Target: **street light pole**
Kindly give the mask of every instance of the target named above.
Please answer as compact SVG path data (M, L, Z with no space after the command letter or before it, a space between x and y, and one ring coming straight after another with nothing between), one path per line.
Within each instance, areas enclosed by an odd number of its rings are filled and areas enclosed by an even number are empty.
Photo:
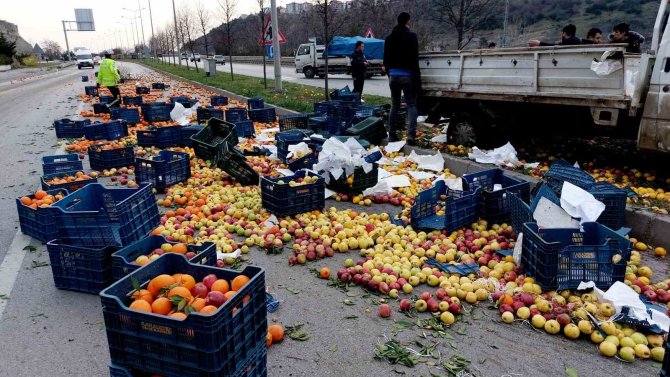
M274 62L275 84L275 91L282 91L281 61L281 55L279 41L279 35L278 18L276 0L271 0L271 7L272 29L273 32L272 39L274 54L273 52Z
M179 43L179 36L177 22L175 6L175 4L174 0L172 0L173 13L174 21L175 32L176 50L176 54L179 54L179 65L181 65L181 56L179 50L180 50Z
M154 35L154 31L152 15L151 4L151 0L148 0L148 6L150 15L150 19L151 31L152 41L153 39L155 44L156 43ZM152 48L152 52L154 53L154 57L156 57L156 54L155 49Z
M138 0L138 9L140 20L142 33L143 49L143 54L146 47L146 43L144 33L143 23L142 12L141 14L142 9L141 7L140 0Z

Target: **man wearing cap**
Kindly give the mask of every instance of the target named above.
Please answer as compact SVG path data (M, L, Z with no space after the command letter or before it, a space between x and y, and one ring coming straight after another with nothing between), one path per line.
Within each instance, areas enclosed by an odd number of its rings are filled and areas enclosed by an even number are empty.
M120 94L120 90L117 85L120 80L120 75L115 61L111 58L113 51L107 50L104 54L104 58L101 62L97 78L97 86L99 89L101 85L107 87L114 98L112 102L107 105L110 107L119 107L121 101Z

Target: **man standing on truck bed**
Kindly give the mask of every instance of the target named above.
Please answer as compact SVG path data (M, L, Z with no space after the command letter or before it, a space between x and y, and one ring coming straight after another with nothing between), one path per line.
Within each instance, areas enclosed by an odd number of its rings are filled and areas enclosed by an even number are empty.
M111 59L112 52L108 50L104 52L104 58L101 62L97 78L97 85L98 89L102 85L108 88L114 98L114 100L107 107L119 107L121 99L120 96L120 90L117 85L120 80L120 75L117 67L115 61Z
M545 46L554 46L559 45L563 46L572 45L579 45L583 43L580 38L576 37L576 25L570 24L565 26L562 31L561 42L557 43L550 43L542 42L538 40L531 40L527 43L530 47Z
M351 56L351 61L352 75L354 82L354 87L352 92L362 94L364 83L367 73L367 67L368 63L364 53L364 43L361 41L357 41L355 46L355 50Z
M644 44L645 40L644 36L634 31L631 31L629 25L625 23L622 23L614 26L613 31L609 36L610 42L615 43L627 43L628 45L626 52L633 53L641 53L641 45Z
M401 100L401 95L404 93L409 121L407 140L407 145L414 145L416 136L417 110L416 100L421 81L418 59L418 42L417 35L409 30L410 15L403 11L397 18L397 24L390 35L385 40L383 66L389 76L389 82L392 100L391 111L389 117L389 141L398 141L396 132L398 112Z

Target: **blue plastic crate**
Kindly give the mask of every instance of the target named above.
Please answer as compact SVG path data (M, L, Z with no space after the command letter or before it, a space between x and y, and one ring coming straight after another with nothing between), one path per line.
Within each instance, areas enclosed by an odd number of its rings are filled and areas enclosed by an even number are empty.
M388 134L383 121L379 118L371 116L360 122L353 125L346 130L346 134L354 136L368 141L374 145L379 145L382 141L382 140L387 138Z
M302 157L297 159L291 159L288 163L288 167L291 171L296 172L303 169L312 169L314 164L318 163L318 155L313 151L309 153Z
M264 104L264 98L262 97L255 97L253 98L249 98L247 101L247 106L249 110L258 109L262 109L265 107Z
M111 119L115 120L119 119L124 121L129 124L135 124L140 123L140 119L139 110L136 108L126 108L114 107L110 109Z
M124 96L123 95L122 100L123 105L132 106L140 106L143 102L143 97L141 96Z
M322 210L325 206L325 180L316 174L310 173L303 170L297 172L292 176L276 178L263 177L261 180L261 195L263 207L269 212L281 217L290 216L315 210ZM318 180L314 183L299 185L292 187L288 183L306 177L318 177ZM279 184L278 181L283 181L283 184Z
M208 160L215 164L221 160L226 155L238 144L238 136L234 124L214 118L212 118L202 130L191 137L192 143L196 156L201 159Z
M251 120L244 120L246 121L232 122L235 126L238 137L255 137L255 133L254 122Z
M311 130L301 129L295 129L281 132L275 134L275 138L277 149L277 156L283 163L288 163L287 154L289 153L288 148L291 145L298 144L303 141L305 142L309 141L310 137L313 133Z
M190 98L186 96L173 96L169 98L172 103L178 103L182 104L185 108L189 108L193 106L197 101Z
M153 102L151 103L143 103L141 106L141 111L143 119L148 122L154 122L167 121L171 120L170 113L172 108L169 104L162 102Z
M326 114L328 110L329 105L329 101L321 101L319 102L315 102L314 105L314 112L317 113L322 114Z
M243 108L230 108L225 110L225 119L226 121L231 123L236 122L247 120L248 118L247 110Z
M309 125L309 118L307 114L296 114L292 115L279 115L279 127L280 131L285 131L293 129L306 129L310 128Z
M100 293L111 359L112 363L140 371L168 376L210 377L217 376L248 376L250 370L263 369L265 342L267 331L267 314L264 269L248 265L242 272L189 263L183 255L167 254L140 269L134 271ZM133 280L145 286L149 280L161 274L172 275L176 273L189 274L199 281L209 274L231 281L238 275L246 275L251 280L212 314L191 313L184 320L128 309L130 304L128 295L133 289Z
M160 82L154 82L156 83L152 83L151 86L152 89L160 90L164 90L168 87L167 86L165 83Z
M100 123L95 123L84 127L84 135L87 140L95 141L100 140L115 140L123 137L128 136L128 132L127 125L118 120Z
M111 96L104 95L100 95L98 96L99 100L99 103L104 104L109 104L113 102L115 97Z
M88 82L89 80L89 79L88 75L82 75L81 77L81 81L84 82Z
M52 207L57 209L56 222L60 238L65 238L76 241L78 245L89 247L112 246L124 246L143 238L151 232L160 222L160 216L151 184L141 184L138 189L124 188L107 188L100 184L94 183L86 186L55 203Z
M277 118L275 108L271 107L267 108L254 109L249 110L249 118L255 122L266 123L271 123L275 122Z
M622 235L598 223L582 223L583 233L578 229L539 229L536 223L524 223L523 228L523 241L522 256L527 275L533 277L543 290L555 290L576 289L582 281L593 281L599 289L607 290L615 281L623 281L627 262L630 257L632 246L631 242ZM615 264L616 255L621 256Z
M205 123L211 118L215 118L222 119L224 118L224 114L222 109L218 109L211 107L203 108L205 107L200 107L196 109L197 119L197 123L200 124Z
M227 106L229 103L228 97L224 96L211 96L210 98L210 102L211 106Z
M88 247L80 244L77 239L54 239L47 243L47 250L49 254L50 264L54 281L56 288L86 293L97 294L112 283L111 266L111 256L118 248L109 246L99 247Z
M109 113L109 109L108 104L98 103L94 103L93 106L93 110L94 114L107 114Z
M181 139L180 146L184 146L188 147L192 146L192 142L191 137L192 136L201 131L206 126L198 125L196 126L184 126L180 127L181 135Z
M26 235L30 236L42 242L46 242L58 237L58 230L56 227L56 219L57 211L50 207L42 208L32 208L26 205L21 202L21 197L16 199L17 210L21 232ZM47 193L54 196L58 194L68 195L67 189L56 189L54 190L48 190ZM26 195L33 200L34 194Z
M217 166L225 172L236 181L242 185L259 185L259 174L248 164L245 156L236 150L231 150L218 161Z
M79 120L62 119L58 120L55 120L53 124L55 129L57 139L58 138L79 138L84 136L84 127L91 124L90 119Z
M529 202L530 188L529 182L521 179L513 178L505 174L503 170L499 169L490 169L475 173L467 174L462 177L464 190L473 190L478 187L482 188L481 192L480 209L480 216L491 223L499 223L509 221L511 213L508 202L508 193L517 193L524 201ZM500 184L502 188L494 191L495 186Z
M163 190L177 183L186 181L191 177L190 160L189 153L161 150L158 155L151 158L137 158L135 173L137 182L145 182L150 183L158 190Z
M432 188L420 192L415 199L414 204L411 209L411 223L413 227L420 229L433 229L440 230L444 229L448 232L451 232L476 222L478 218L478 209L480 196L479 193L480 188L476 188L472 191L461 191L453 190L447 187L444 181L438 181ZM444 199L444 215L437 214L437 207Z
M110 364L109 367L110 373L110 377L136 377L138 376L134 376L132 372L128 369L122 366L115 364Z
M343 173L340 178L336 180L332 175L329 176L330 180L327 184L327 187L336 192L351 195L361 194L364 190L377 184L378 180L378 164L374 163L371 172L366 173L362 167L356 167L352 175L353 179L351 184L348 183L348 177Z
M127 167L135 164L135 156L133 147L126 147L107 150L102 149L103 145L88 146L89 165L91 169L99 171L107 169L123 167Z
M98 90L97 86L86 86L84 87L85 91L85 94L91 96L98 96Z
M150 94L150 88L148 87L140 86L136 86L135 92L139 95L144 94Z
M127 246L120 249L111 256L112 274L113 281L118 281L130 273L142 267L134 262L137 257L150 254L153 250L161 248L161 245L166 243L175 244L178 242L169 242L163 236L153 235L137 241ZM194 252L195 256L190 259L191 263L206 265L211 266L216 266L217 257L216 244L212 242L206 242L201 245L186 244L189 252Z
M670 377L670 341L666 341L664 345L665 353L661 368L659 373L660 377Z
M347 134L347 130L351 126L350 122L340 118L336 117L326 117L326 130L330 135L341 136Z
M546 198L560 207L560 200L553 190L552 190L546 185L542 184L529 204L528 204L515 193L512 193L507 197L510 211L511 223L513 230L518 233L522 231L522 227L524 223L534 222L533 214L541 198Z
M65 189L69 191L69 192L73 192L91 183L97 183L97 178L92 177L88 179L82 180L59 184L48 184L49 181L55 178L60 178L68 176L75 176L77 169L72 171L64 172L43 175L40 179L42 189L46 191L50 190L59 189Z
M80 159L78 154L67 154L63 155L58 155L42 156L42 162L43 174L46 175L50 174L67 172L76 171L83 171L83 165Z
M626 207L627 193L623 190L607 182L598 182L591 186L588 190L595 198L605 204L606 207L604 211L596 221L612 229L619 229L625 225Z
M320 117L313 117L309 118L308 123L309 128L317 132L321 131L325 131L327 127L326 122L327 124L327 119L324 115Z
M155 146L159 148L166 148L180 145L182 141L181 136L181 126L168 126L164 127L150 127L145 130L136 130L137 138L137 146Z
M566 181L579 187L585 190L589 188L595 183L595 179L588 173L576 167L570 165L563 160L556 160L544 174L544 178L553 190L560 194L562 188L562 184Z

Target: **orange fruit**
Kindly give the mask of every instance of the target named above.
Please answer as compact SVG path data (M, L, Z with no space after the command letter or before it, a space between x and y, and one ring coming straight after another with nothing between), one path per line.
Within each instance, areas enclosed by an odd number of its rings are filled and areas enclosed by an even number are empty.
M239 290L250 280L247 276L243 275L237 275L232 281L231 288L234 292Z
M281 342L283 340L284 336L284 327L278 324L273 324L268 327L268 333L272 334L272 339L273 343Z
M512 296L508 294L505 294L503 297L502 304L506 304L511 305L514 303L514 300Z
M182 320L186 319L187 315L184 313L180 312L177 312L170 314L169 317L176 318L180 320Z
M140 299L133 301L129 307L131 309L142 311L150 313L152 312L152 305L148 302L144 300Z
M46 191L40 190L39 190L35 192L35 199L40 200L47 196L48 195Z
M179 279L175 279L176 282L180 284L180 286L184 287L190 290L194 287L196 283L194 278L190 275L186 274L182 274Z
M191 304L189 305L192 307L197 311L199 312L200 311L206 306L206 300L203 298L195 298Z
M244 297L243 300L243 304L247 302L250 298L250 295L248 295Z
M142 289L135 291L130 297L134 300L143 300L149 303L149 304L153 303L154 299L153 296L149 290L143 289Z
M212 285L210 290L213 291L219 291L225 294L227 292L230 290L229 283L224 279L217 279Z
M150 285L151 289L148 289L154 297L157 296L160 290L171 285L175 284L174 278L171 275L163 274L158 276L151 280Z
M25 205L29 205L32 204L32 199L26 196L20 198L21 202L21 203Z
M273 338L272 334L268 331L268 332L266 336L266 347L272 346Z
M171 252L181 254L185 254L187 251L187 247L185 244L181 243L177 243L172 246Z
M169 314L172 310L173 309L173 305L171 301L167 298L163 297L161 297L157 299L151 304L151 306L153 313L155 313L165 315Z
M199 311L199 312L203 314L211 314L215 312L218 308L212 305L208 305L204 307Z
M184 274L180 273L175 273L177 274L173 274L172 276L175 282L175 283L179 283L182 275Z
M228 300L234 296L237 292L237 291L232 290L225 293L224 292L224 297Z
M184 287L180 286L173 288L168 292L168 297L179 296L189 301L192 297L190 290Z
M327 267L322 267L319 273L319 277L322 279L329 279L331 272L329 268Z

